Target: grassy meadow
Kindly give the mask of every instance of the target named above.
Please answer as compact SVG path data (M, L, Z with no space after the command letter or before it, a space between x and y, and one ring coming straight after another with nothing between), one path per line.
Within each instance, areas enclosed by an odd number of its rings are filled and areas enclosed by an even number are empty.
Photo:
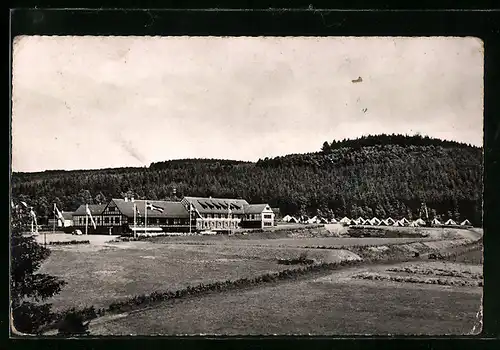
M421 334L431 335L452 334L465 334L471 331L476 321L475 317L481 302L481 288L437 288L433 286L395 283L383 281L377 282L354 281L342 276L346 272L336 272L326 278L320 278L304 281L290 282L248 290L211 295L161 305L151 309L134 312L112 321L101 323L97 320L91 327L92 334L115 334L119 335L138 334L150 335L165 334L226 334L230 335L311 334L315 335Z
M470 331L480 302L482 289L475 283L440 285L416 282L431 279L435 263L423 257L420 265L384 270L387 266L379 263L385 255L395 262L414 257L414 252L447 251L459 248L472 237L468 234L453 234L439 235L444 231L434 231L430 237L390 238L315 237L293 238L286 236L268 238L243 236L238 237L216 236L157 237L142 241L120 242L106 242L113 238L88 236L91 244L51 247L52 254L39 271L61 277L69 283L51 301L55 311L92 306L99 308L143 294L177 290L202 283L250 278L301 267L297 265L278 264L278 260L296 259L303 255L317 264L361 259L371 261L371 265L309 275L303 278L279 281L241 289L160 302L145 309L142 305L120 316L107 315L91 321L92 334L253 334L460 334ZM448 275L443 271L452 266L467 266L474 263L476 276L480 269L477 251L466 251L468 253L452 257L453 261L441 268L439 278ZM364 273L377 274L377 278L355 278ZM451 278L456 278L457 272L453 269Z

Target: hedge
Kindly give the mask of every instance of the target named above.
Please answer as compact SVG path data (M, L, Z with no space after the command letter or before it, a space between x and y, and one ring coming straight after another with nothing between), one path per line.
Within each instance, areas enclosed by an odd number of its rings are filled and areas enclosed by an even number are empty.
M70 241L58 241L48 242L49 245L68 245L85 244L90 244L90 241L88 240L72 240Z

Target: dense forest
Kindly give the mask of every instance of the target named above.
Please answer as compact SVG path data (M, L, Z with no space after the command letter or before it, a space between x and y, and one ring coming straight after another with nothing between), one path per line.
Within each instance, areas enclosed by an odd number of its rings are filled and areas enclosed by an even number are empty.
M467 219L480 226L482 215L482 149L470 145L420 136L390 135L376 135L350 140L324 142L320 152L261 159L255 163L229 160L205 159L187 159L153 163L147 168L126 168L72 171L50 171L35 173L13 173L12 178L12 192L15 199L24 200L34 206L39 216L51 215L53 202L66 211L73 211L82 203L103 203L113 197L121 197L126 193L132 193L138 198L161 199L177 199L186 195L243 198L252 203L266 202L275 207L279 207L282 214L363 217L402 217L415 218L419 216L422 202L426 203L431 217L459 220Z

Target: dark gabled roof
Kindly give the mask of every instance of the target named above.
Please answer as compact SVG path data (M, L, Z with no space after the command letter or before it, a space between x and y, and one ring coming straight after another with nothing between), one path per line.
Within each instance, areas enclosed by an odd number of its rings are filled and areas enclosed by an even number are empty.
M231 214L244 214L245 207L249 205L247 201L242 199L216 198L192 197L184 197L183 201L187 201L191 203L200 213L220 213L224 214L228 213L228 205L231 205Z
M106 206L107 205L103 205L99 204L100 205L89 204L88 206L90 211L92 215L101 215ZM76 215L86 215L85 205L83 203L73 214L73 216Z
M112 199L112 202L114 202L120 212L124 215L131 218L134 216L134 202L138 210L140 217L143 217L145 213L145 202L150 203L157 207L163 208L163 213L155 210L148 210L147 216L153 218L189 218L189 213L181 202L162 201L152 200L142 200L126 201L123 199Z
M65 220L71 220L73 218L74 212L62 212L62 215Z
M248 214L259 214L263 212L266 208L266 207L270 207L266 204L250 204L245 207L245 213Z

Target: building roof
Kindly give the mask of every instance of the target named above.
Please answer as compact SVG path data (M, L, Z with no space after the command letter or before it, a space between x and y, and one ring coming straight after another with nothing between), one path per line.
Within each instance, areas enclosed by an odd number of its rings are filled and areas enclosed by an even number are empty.
M262 213L265 209L269 207L267 204L248 204L248 205L244 207L245 214L258 214Z
M183 201L187 201L191 203L196 209L200 213L220 213L224 214L228 213L228 205L231 205L231 214L246 214L245 208L250 205L246 200L240 199L218 198L191 197L184 197Z
M72 220L74 213L75 212L62 212L62 215L65 220Z
M124 215L131 218L134 216L134 202L138 211L138 217L144 217L145 213L145 208L146 202L163 209L163 213L155 210L148 209L147 216L153 218L189 218L189 213L181 202L164 201L150 200L142 200L126 201L123 199L112 199L112 202L114 202L120 212Z
M90 211L92 215L101 215L106 206L106 203L105 205L99 204L100 205L89 204L88 206ZM85 204L81 204L75 212L73 212L73 215L86 215Z

